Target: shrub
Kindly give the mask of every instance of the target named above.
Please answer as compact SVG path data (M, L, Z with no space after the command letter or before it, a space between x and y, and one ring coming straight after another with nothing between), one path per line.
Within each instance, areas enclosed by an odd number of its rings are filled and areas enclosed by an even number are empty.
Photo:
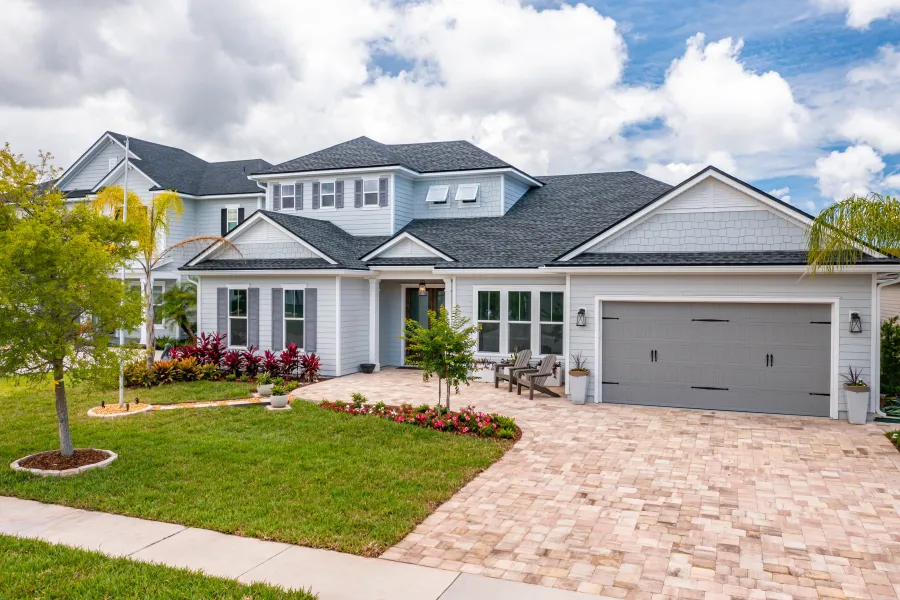
M279 354L279 360L282 373L287 377L294 375L300 364L300 353L296 344L292 343L283 351Z
M272 391L272 395L275 396L279 396L284 395L288 392L287 391L284 386L280 385L274 385Z
M147 366L145 361L138 361L126 365L124 369L124 385L130 387L135 387L140 386L149 388L156 384L155 376Z
M176 381L176 373L178 372L176 368L176 360L172 359L173 360L155 361L151 367L151 371L155 377L156 385L171 383Z
M240 350L227 350L223 356L223 365L225 370L237 377L240 373L243 362L242 356Z
M227 349L225 341L226 335L217 332L213 334L202 333L197 345L199 349L197 355L199 359L202 363L210 363L216 365L217 367L221 366L223 357Z
M265 350L263 358L262 367L265 372L272 376L276 376L280 370L280 364L276 355L270 350Z
M352 394L351 399L352 397L352 403L355 408L360 409L368 400L365 395L357 392Z
M195 357L189 357L185 358L174 360L175 374L175 379L178 381L194 381L200 379L201 366Z
M263 357L257 354L258 346L251 345L241 354L245 373L250 377L256 377L261 367L263 361Z
M163 350L166 344L170 344L173 349L178 346L180 342L176 337L168 336L159 336L155 338L155 346L157 350Z
M881 388L884 393L890 395L900 394L900 324L897 317L892 317L881 324Z
M225 380L229 382L234 382L237 380L237 376L233 373L229 373L225 375Z
M261 372L257 377L257 384L262 385L268 385L272 383L272 377L266 372Z
M314 353L310 353L300 357L300 363L303 370L305 379L309 384L318 381L321 368L321 361L319 356Z
M198 380L205 380L212 381L220 379L221 374L217 366L211 363L200 364L199 369Z

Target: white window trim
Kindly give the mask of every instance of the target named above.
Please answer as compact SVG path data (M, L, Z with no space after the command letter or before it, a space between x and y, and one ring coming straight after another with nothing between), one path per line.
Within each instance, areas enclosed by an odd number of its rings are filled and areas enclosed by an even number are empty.
M249 343L249 314L251 309L249 303L249 285L244 286L228 286L227 307L228 317L227 330L228 349L247 349L247 345L240 346L231 344L232 337L231 332L231 324L232 318L239 319L244 319L247 323L247 337ZM232 291L238 291L242 290L246 292L247 302L247 317L232 317L230 313L230 295Z
M282 298L282 337L284 349L286 349L288 345L287 336L287 320L298 321L302 321L304 329L304 339L302 344L297 348L304 353L306 329L305 317L306 311L305 284L304 286L283 287ZM303 312L304 316L301 318L287 318L284 305L286 293L290 291L298 291L303 292Z
M428 191L425 198L426 204L434 206L446 206L449 196L450 185L433 185L428 187ZM432 191L433 190L439 190L443 188L444 191L443 200L429 200L428 198Z
M329 211L336 210L336 180L329 180L325 181L319 181L319 209ZM324 206L324 198L326 194L323 191L326 184L334 185L334 189L333 193L327 195L333 196L333 201L331 206Z
M560 292L564 294L564 306L566 299L566 285L482 285L472 287L473 306L472 311L472 323L487 322L497 322L495 321L483 321L478 318L478 293L482 291L500 291L500 352L479 351L476 346L475 357L495 358L499 356L508 356L509 352L505 352L509 345L508 338L508 292L513 291L519 292L526 291L532 294L531 334L532 354L534 360L544 357L540 352L540 315L539 296L542 291ZM563 329L563 347L565 350L568 332L566 322L567 315L564 314ZM564 356L557 359L563 360Z
M235 204L233 205L225 205L226 213L226 234L229 233L240 225L240 205ZM230 216L230 211L235 210L235 217L234 221L231 221ZM232 222L236 223L234 227L227 227Z
M380 188L380 182L378 178L371 178L365 179L362 180L362 186L361 190L362 196L362 208L368 209L379 208ZM367 203L367 193L365 189L366 183L370 182L375 182L375 193L374 191L375 200L374 204ZM368 194L372 194L374 192L368 192Z
M543 290L538 293L538 317L537 344L538 348L540 348L541 338L541 326L545 325L562 326L563 330L563 353L565 353L566 329L565 325L566 319L566 292L557 292L549 290ZM554 293L563 293L563 312L561 321L546 321L540 320L540 295L545 292ZM568 355L564 354L560 359L563 360ZM551 319L552 317L552 301L551 303Z
M480 183L461 183L457 185L454 199L462 206L475 206L479 204L480 196ZM460 196L460 190L464 188L470 188L475 187L475 197L471 200L463 200Z
M533 318L527 321L518 320L514 321L509 318L509 294L515 292L530 294L530 300L531 308L529 317L534 317L534 301L535 293L527 289L514 289L506 292L507 302L506 323L505 323L507 339L507 353L510 354L515 351L509 347L510 330L510 325L521 324L529 324L531 343L534 346L534 323ZM501 311L501 320L504 315ZM535 353L533 347L531 352ZM503 302L501 297L501 306Z
M296 210L297 202L297 191L298 183L296 182L291 183L287 182L282 183L280 188L281 210ZM293 192L291 196L293 204L290 208L285 207L284 202L284 188L287 184L293 187Z
M476 354L487 355L501 354L506 355L504 348L508 346L508 332L504 332L504 318L503 320L505 302L504 297L505 292L499 290L494 288L487 288L476 291L473 287L473 298L475 317L474 323L479 326L483 323L495 323L499 324L499 331L498 350L496 353L489 351L483 351L479 350L476 342ZM479 319L479 296L481 291L486 292L498 292L499 296L499 305L498 307L499 319Z

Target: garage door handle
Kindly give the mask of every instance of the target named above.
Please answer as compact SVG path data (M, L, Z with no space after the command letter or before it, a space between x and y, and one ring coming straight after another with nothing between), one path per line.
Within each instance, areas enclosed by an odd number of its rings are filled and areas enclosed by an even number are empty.
M691 386L692 389L704 390L721 391L729 391L729 388L716 387L702 386Z

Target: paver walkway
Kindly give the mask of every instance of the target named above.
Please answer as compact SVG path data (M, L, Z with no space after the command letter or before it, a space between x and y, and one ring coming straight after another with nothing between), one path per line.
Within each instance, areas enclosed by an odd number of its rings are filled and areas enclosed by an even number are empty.
M381 558L627 599L696 598L710 600L733 598L900 598L900 455L883 435L886 425L855 426L828 419L609 405L573 406L560 399L518 397L487 384L475 384L451 401L456 407L468 404L515 417L524 432L521 442L447 502ZM347 399L355 391L375 402L435 402L436 384L423 385L419 372L389 369L375 375L356 375L323 382L299 391L305 399Z
M288 589L310 589L323 600L496 600L500 598L515 598L525 600L590 600L590 596L524 584L514 584L479 576L454 573L449 571L236 536L183 526L0 496L0 533L44 540L138 560L201 571L210 575L236 579L245 583L262 582Z

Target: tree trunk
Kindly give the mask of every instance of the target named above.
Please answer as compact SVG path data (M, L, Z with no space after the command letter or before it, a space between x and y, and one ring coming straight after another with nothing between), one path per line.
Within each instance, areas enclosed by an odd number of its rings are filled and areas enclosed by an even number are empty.
M154 321L155 319L154 310L152 288L152 279L148 273L145 285L146 310L145 311L145 328L147 344L147 354L146 363L148 368L152 366L155 358L155 332Z
M60 451L63 456L72 456L74 452L70 429L64 379L63 360L58 360L53 362L53 371L55 398L58 426L58 430L60 441Z
M440 377L438 379L438 401L437 406L440 410L440 408L442 404L442 381Z
M451 387L449 378L446 381L446 395L447 411L449 414L450 410L450 395L451 397L450 387Z

